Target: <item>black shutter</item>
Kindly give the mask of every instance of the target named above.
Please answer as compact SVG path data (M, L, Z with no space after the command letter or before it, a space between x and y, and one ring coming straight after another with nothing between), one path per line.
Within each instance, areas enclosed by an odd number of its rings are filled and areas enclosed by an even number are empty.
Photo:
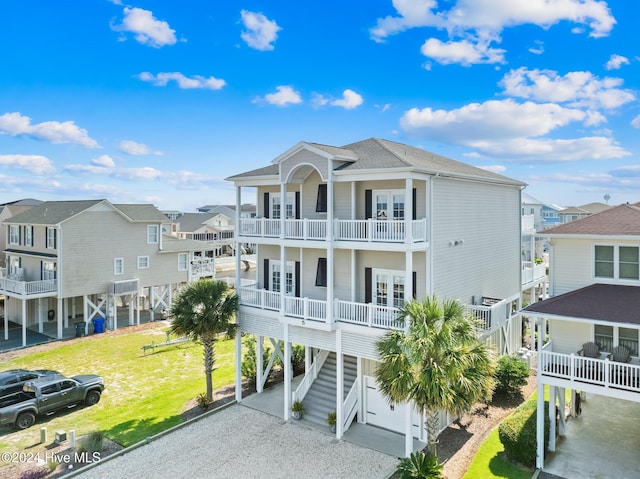
M316 212L327 212L327 184L322 183L318 185L317 199L316 206Z
M412 219L415 220L417 219L416 204L417 206L417 189L413 187L412 196Z
M263 196L263 217L265 218L269 218L269 193L265 192Z
M365 219L368 219L372 218L372 211L373 207L372 202L373 201L372 190L365 190Z
M57 249L57 229L54 229L54 243L53 248L56 249Z
M327 287L327 258L318 258L316 276L315 286Z
M269 270L269 259L264 259L263 264L263 289L268 290L269 290L269 279L270 275Z
M417 299L417 272L413 271L415 272L412 272L413 279L412 283L413 289L412 295L413 293L413 298L414 300Z
M295 219L299 219L301 218L300 213L300 193L301 192L297 191L295 193Z
M44 265L43 267L44 262L42 261L40 261L40 273L41 271L40 279L43 280L44 280Z
M365 303L371 303L372 301L372 268L365 268Z
M300 262L296 260L295 265L295 271L294 275L295 281L295 297L300 297Z

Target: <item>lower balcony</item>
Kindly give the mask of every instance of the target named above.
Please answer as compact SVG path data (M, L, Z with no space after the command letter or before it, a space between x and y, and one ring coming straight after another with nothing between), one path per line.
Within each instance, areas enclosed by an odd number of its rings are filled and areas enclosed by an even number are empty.
M546 278L546 266L543 264L535 264L529 261L522 262L522 285L541 282Z
M284 304L281 309L281 293L250 287L241 287L239 293L241 305L282 312L287 317L329 324L327 312L328 301L288 296L284 296ZM369 303L367 304L336 299L331 306L334 321L354 324L373 328L388 329L404 329L403 324L397 320L398 308L379 306Z
M566 386L574 389L591 391L600 394L625 398L631 393L640 394L640 365L632 363L624 363L613 361L607 357L601 358L593 358L581 356L576 353L568 354L553 351L553 344L550 340L542 349L538 356L539 374L548 382L567 382Z
M55 293L57 290L57 280L53 279L36 281L21 281L5 278L0 278L0 294L17 295L23 296L24 295L45 295L48 293Z

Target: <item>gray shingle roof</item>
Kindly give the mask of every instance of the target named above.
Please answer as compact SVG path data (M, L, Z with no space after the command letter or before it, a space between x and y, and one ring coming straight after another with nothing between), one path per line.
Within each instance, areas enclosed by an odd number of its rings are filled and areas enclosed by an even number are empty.
M545 235L581 235L626 236L640 236L640 203L634 205L624 204L615 207L611 207L603 211L543 231Z
M536 313L541 315L545 314L599 321L634 324L640 324L640 287L604 284L592 284L592 285L532 304L523 310Z
M219 213L185 213L178 218L175 222L179 224L179 231L184 232L193 232L202 227L204 222L216 216Z
M114 204L113 206L115 207L123 213L133 221L163 223L167 223L169 219L152 204Z
M513 184L514 185L525 185L523 183L498 174L411 146L387 140L373 138L339 147L312 143L308 144L334 155L358 159L341 167L341 171L350 171L378 169L413 168L427 172L468 177ZM229 177L230 180L250 177L278 175L278 165L276 164L242 173Z
M35 206L4 221L9 223L20 224L45 225L55 225L64 221L101 202L105 200L81 200L79 201L48 201Z

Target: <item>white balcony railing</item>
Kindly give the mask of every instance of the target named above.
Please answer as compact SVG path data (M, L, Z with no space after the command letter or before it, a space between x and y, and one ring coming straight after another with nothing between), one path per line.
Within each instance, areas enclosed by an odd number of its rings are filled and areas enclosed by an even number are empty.
M427 218L409 221L401 220L388 220L382 221L369 219L365 220L344 220L338 219L334 220L334 239L344 241L383 242L390 242L399 243L407 241L407 223L411 229L411 238L413 242L425 242L427 238ZM327 220L313 219L286 219L284 223L284 239L290 239L327 240ZM281 238L281 220L264 218L242 218L238 228L239 237Z
M54 279L37 281L19 281L3 278L0 281L0 292L4 292L24 295L42 294L57 291L57 280Z
M321 350L316 356L311 366L309 371L307 371L303 379L300 383L297 389L293 392L292 399L293 402L303 400L311 386L317 377L328 356L329 352L326 350Z
M533 264L529 261L522 262L522 283L523 285L542 280L546 277L546 266L543 264Z
M544 345L538 356L539 371L542 375L601 386L607 388L613 388L640 393L640 365L612 361L607 358L599 359L585 357L575 354L552 352L552 341Z
M344 402L342 423L344 429L348 428L355 416L357 412L358 401L359 380L357 378L353 384Z
M487 298L483 297L481 304L471 305L464 305L468 314L478 321L480 330L487 332L495 330L509 319L512 314L511 309L511 301L501 299Z
M333 305L333 317L335 321L351 323L371 327L385 329L403 329L404 327L397 319L398 309L396 308L340 300L336 299ZM285 316L327 323L327 301L289 296L285 296L283 312ZM268 310L280 311L280 293L257 288L250 286L242 286L239 291L239 300L241 305Z
M191 262L191 275L194 277L198 277L213 276L215 272L215 264L214 260L195 260Z

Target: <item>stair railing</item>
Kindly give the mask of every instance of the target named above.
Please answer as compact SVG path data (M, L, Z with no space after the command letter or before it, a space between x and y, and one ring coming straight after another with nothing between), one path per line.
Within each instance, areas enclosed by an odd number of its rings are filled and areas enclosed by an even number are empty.
M353 420L357 412L357 404L359 383L359 379L357 377L344 401L343 414L343 430L346 430L348 426Z
M317 377L329 354L329 351L325 350L321 350L316 356L308 372L305 373L305 376L297 388L293 393L292 401L302 401L304 397L305 397L311 386Z

